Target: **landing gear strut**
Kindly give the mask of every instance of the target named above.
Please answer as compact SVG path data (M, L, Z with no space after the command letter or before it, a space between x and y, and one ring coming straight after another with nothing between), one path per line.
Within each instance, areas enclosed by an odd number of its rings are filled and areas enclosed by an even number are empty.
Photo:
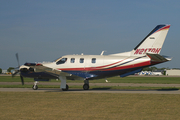
M38 82L39 81L35 81L33 87L32 88L33 90L37 90L38 88L37 84Z
M83 90L84 89L85 90L89 90L89 80L84 80Z

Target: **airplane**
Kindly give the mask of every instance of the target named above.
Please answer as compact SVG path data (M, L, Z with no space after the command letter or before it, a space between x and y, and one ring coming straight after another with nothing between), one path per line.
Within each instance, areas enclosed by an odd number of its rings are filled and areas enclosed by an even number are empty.
M11 76L15 76L19 72L21 80L23 86L24 82L23 76L24 77L34 78L34 84L32 88L35 90L39 89L37 85L38 81L48 81L51 79L60 79L61 81L60 87L63 91L67 91L70 87L66 84L66 80L83 80L84 82L83 89L88 91L89 87L89 80L93 80L97 79L106 78L119 75L121 77L125 77L140 72L143 68L161 63L166 62L172 59L166 56L160 55L161 50L167 34L170 27L170 25L161 24L156 26L134 49L128 52L119 53L107 55L103 55L104 50L100 55L67 55L63 56L52 62L46 63L26 63L19 67L19 61L18 54L16 54L16 60L17 58L19 69Z

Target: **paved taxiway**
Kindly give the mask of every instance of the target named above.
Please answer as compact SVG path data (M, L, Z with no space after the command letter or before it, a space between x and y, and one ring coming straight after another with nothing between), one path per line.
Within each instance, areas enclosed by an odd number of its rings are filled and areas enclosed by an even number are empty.
M148 83L150 84L140 83L90 83L90 86L125 86L138 87L142 87L140 86L147 87L180 87L180 84L152 84ZM38 85L59 85L60 87L60 82L39 82ZM21 85L21 82L0 82L0 85ZM84 83L66 83L70 86L83 86ZM35 83L31 82L25 82L26 85L32 85Z
M137 86L154 87L180 87L180 84L147 84L127 83L90 83L90 86L107 86L107 88L100 88L87 90L79 89L69 89L69 91L63 91L59 88L39 88L38 90L34 90L30 88L0 88L0 92L62 92L79 93L131 93L148 94L180 94L180 90L176 89L169 90L117 90L108 88L108 86L134 86L139 87ZM21 85L21 82L0 82L0 85ZM60 83L56 82L41 82L37 84L40 85L60 85ZM83 86L83 83L68 83L69 86ZM33 85L33 82L26 82L25 84L29 85Z
M49 88L40 88L37 90L33 90L30 88L0 88L0 92L60 92L75 93L129 93L134 94L132 93L137 94L137 93L140 94L180 94L180 90L114 90L106 88L102 89L92 89L88 90L78 89L69 89L69 91L62 91L61 89Z
M147 87L180 87L180 84L155 84L147 83L149 84L143 83L90 83L90 86L123 86L138 87L142 87L140 86ZM38 85L59 85L60 87L60 82L39 82ZM21 85L21 82L0 82L0 85ZM84 83L66 83L70 86L83 86ZM26 85L32 85L35 83L33 82L25 82Z

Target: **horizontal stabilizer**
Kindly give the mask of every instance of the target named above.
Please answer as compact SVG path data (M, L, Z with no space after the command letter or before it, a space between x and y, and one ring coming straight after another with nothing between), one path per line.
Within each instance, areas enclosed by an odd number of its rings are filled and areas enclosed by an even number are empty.
M164 62L172 60L170 59L172 58L168 58L164 56L162 56L158 54L154 54L146 53L147 55L151 60L151 61L160 62Z

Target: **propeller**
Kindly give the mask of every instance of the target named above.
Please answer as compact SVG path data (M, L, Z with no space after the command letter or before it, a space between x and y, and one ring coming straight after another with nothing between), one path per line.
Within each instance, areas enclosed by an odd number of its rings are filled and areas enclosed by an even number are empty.
M16 69L18 68L18 70L14 71L16 72L12 74L12 78L13 77L19 73L20 73L20 76L22 85L24 85L24 81L23 77L20 72L20 68L19 59L18 53L16 53L16 57L18 65L18 67Z
M19 62L18 52L17 54L16 52L16 57L18 64L18 69L20 67Z
M22 85L24 85L24 80L22 76L20 75Z
M12 74L12 78L13 77L21 71L19 70L15 70L15 73Z

